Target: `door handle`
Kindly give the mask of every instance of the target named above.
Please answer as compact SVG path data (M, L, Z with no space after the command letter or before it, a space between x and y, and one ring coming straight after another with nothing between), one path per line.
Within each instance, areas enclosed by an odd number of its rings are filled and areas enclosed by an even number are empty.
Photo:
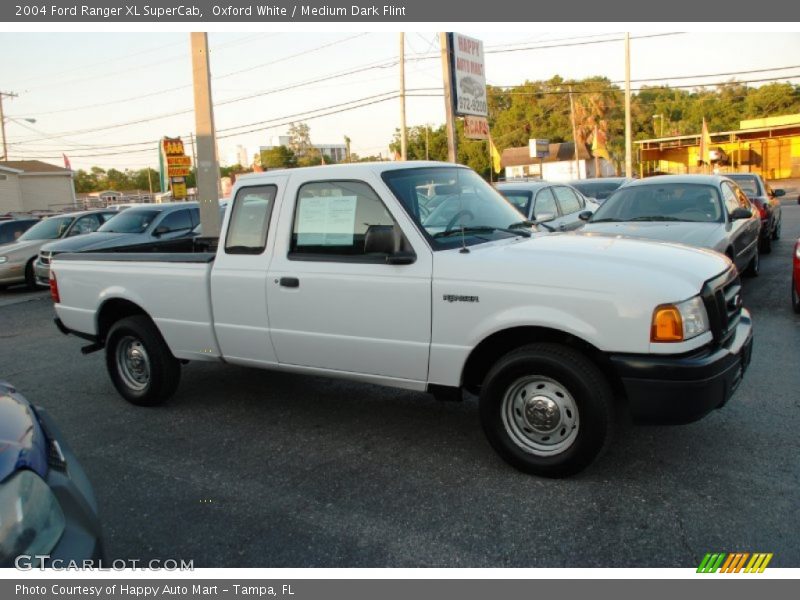
M282 277L279 281L280 286L285 287L291 288L295 288L299 287L299 279L295 277Z

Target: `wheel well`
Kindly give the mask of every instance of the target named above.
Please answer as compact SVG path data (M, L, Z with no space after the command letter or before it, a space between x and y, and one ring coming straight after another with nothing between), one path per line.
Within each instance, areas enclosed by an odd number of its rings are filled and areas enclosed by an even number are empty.
M559 330L542 327L515 327L495 333L481 341L471 352L465 364L462 374L462 387L473 393L478 393L486 375L498 358L524 345L540 342L560 343L576 349L592 361L606 377L615 395L621 398L624 394L624 388L621 380L604 353L591 344L571 334Z
M98 313L97 322L97 333L99 341L104 341L110 329L117 321L130 316L141 314L147 316L147 313L138 305L128 300L116 298L107 301L102 305Z

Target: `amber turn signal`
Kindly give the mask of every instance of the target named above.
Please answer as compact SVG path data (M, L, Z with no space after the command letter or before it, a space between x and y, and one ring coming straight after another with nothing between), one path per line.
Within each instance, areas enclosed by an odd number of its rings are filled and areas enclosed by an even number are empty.
M676 306L672 305L661 305L655 309L652 320L651 337L651 342L678 342L683 341L683 324L680 312Z

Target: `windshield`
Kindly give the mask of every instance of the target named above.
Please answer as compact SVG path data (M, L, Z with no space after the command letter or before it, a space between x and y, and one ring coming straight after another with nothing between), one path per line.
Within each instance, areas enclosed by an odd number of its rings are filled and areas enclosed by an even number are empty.
M114 216L97 230L101 232L126 233L143 233L149 227L160 211L152 210L139 210L130 208Z
M20 241L37 240L51 240L61 238L75 218L69 215L64 217L51 217L39 222L24 233L19 239Z
M729 176L742 190L746 195L750 197L763 195L758 181L755 177L749 176Z
M722 220L722 212L719 194L715 187L702 184L670 183L656 183L621 188L607 199L591 218L590 223L616 221L675 221L698 222L718 222Z
M574 182L570 182L570 185L580 191L585 196L601 200L605 200L616 190L620 187L622 182L586 182L576 181Z
M394 170L384 172L382 177L404 208L426 234L435 250L447 249L467 245L472 245L510 237L530 234L530 228L522 220L522 215L495 190L472 170L456 167L432 167ZM433 189L435 194L427 198L419 189Z

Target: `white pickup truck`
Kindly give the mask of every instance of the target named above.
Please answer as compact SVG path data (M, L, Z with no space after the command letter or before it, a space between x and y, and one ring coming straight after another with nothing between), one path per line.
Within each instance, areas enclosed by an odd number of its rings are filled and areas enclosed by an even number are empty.
M450 164L428 162L339 165L262 173L238 179L215 253L63 253L53 261L51 285L59 329L92 341L83 352L105 349L108 372L120 395L136 405L156 405L175 393L183 361L213 361L348 379L434 393L441 398L460 399L464 390L479 395L479 416L489 442L506 461L523 471L546 476L567 476L587 466L606 445L618 405L639 421L679 423L695 420L728 402L748 365L752 342L751 318L741 303L739 276L729 260L718 253L671 244L583 234L541 234L472 170Z

